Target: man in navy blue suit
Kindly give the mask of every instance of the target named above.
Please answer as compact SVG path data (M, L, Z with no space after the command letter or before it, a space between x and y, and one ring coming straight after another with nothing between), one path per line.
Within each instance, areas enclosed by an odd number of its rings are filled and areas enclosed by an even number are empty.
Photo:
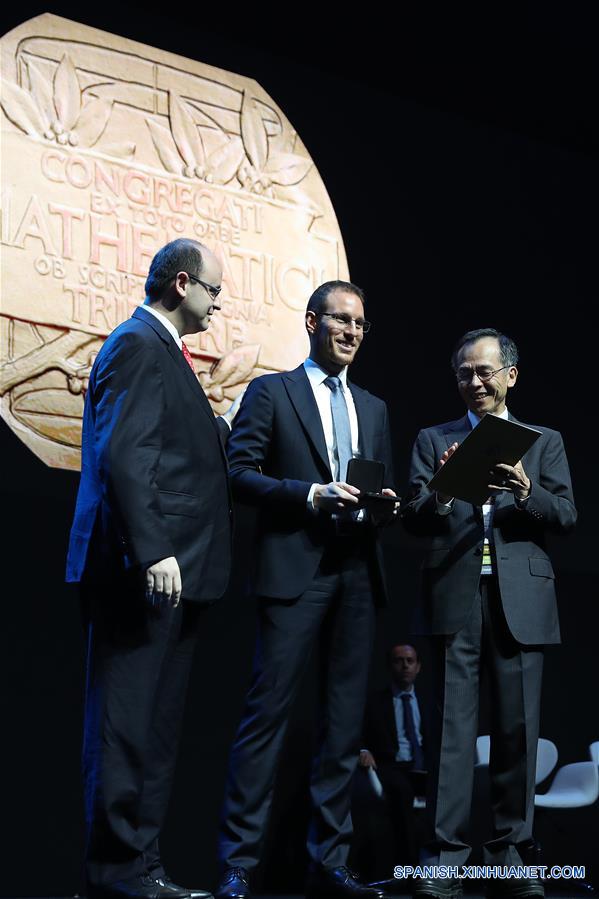
M220 845L223 878L217 894L223 899L248 898L250 874L259 862L277 768L290 710L312 650L320 641L325 676L319 750L314 762L311 784L312 818L307 847L311 861L309 894L374 899L381 894L360 884L346 865L351 832L350 791L358 754L376 605L387 601L376 527L394 516L394 503L384 503L384 508L358 511L358 489L347 482L347 463L353 455L384 462L386 486L393 483L388 417L385 403L347 380L347 372L370 326L364 318L364 293L349 282L333 281L321 285L310 298L304 320L310 343L310 357L293 371L259 377L249 385L227 446L234 496L259 508L255 588L259 601L259 631L253 678L244 714L232 752Z
M218 303L222 270L216 256L195 241L180 238L162 248L153 259L146 284L147 302L107 338L92 369L84 410L81 478L67 561L67 581L79 582L88 642L84 748L83 755L87 828L86 862L87 896L99 899L181 899L191 894L168 879L161 862L158 841L170 792L189 671L199 631L201 609L224 594L229 576L231 553L231 507L223 436L228 436L228 426L215 417L199 383L182 335L206 330ZM193 895L210 897L204 890Z

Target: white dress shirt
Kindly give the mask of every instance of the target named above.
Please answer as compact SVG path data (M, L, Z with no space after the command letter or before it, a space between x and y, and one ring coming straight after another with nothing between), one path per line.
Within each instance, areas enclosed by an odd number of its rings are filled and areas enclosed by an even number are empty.
M490 548L494 545L493 525L494 509L494 502L483 504L482 508L484 529L483 563L482 562L481 574L485 575L489 575L493 573L493 556ZM468 410L468 417L473 430L481 421L472 411ZM508 419L508 412L507 407L496 417Z
M331 375L308 357L303 364L316 401L324 433L330 468L334 481L340 481L338 460L335 454L335 439L331 406L331 389L323 382ZM352 448L352 456L359 456L358 442L359 438L358 421L353 398L351 392L347 386L347 366L338 374L342 387L343 393L346 403L350 425ZM313 483L307 496L307 506L311 511L315 511L313 499L317 484ZM364 520L364 510L359 510L355 516L357 520ZM340 517L333 513L332 518Z
M142 308L154 315L169 332L175 341L179 349L182 350L182 340L173 324L162 314L150 305L145 303Z
M338 462L335 452L335 439L331 406L331 390L324 382L331 375L309 358L304 361L304 367L317 404L323 428L330 468L334 481L345 480L346 472L340 473ZM356 457L359 453L358 444L359 437L358 421L353 398L347 384L347 366L338 375L347 407L351 433L352 455Z

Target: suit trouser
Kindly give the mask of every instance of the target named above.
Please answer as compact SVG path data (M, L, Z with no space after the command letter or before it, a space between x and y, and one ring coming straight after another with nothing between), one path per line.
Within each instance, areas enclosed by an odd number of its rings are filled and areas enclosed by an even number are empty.
M378 762L377 771L386 798L395 833L396 854L394 864L415 864L418 855L414 809L413 805L415 793L414 782L410 769L412 762L391 762L384 760Z
M86 877L89 884L96 886L106 885L148 869L163 874L158 847L158 837L164 821L174 772L189 674L198 633L200 605L184 602L176 608L156 612L143 600L141 588L132 580L103 588L82 586L81 595L83 616L87 634L87 667L83 753L83 770L87 829L86 852Z
M490 689L491 748L489 769L493 820L493 838L484 845L485 864L523 864L516 845L531 839L532 831L543 656L542 646L522 646L511 636L504 616L498 586L494 577L482 577L478 596L473 605L468 621L456 635L432 638L437 699L427 802L429 840L423 852L423 860L431 864L462 865L471 853L468 836L478 722L480 670L486 668Z
M313 648L320 641L321 695L319 749L313 763L310 792L313 810L307 848L313 863L334 866L346 864L352 830L350 808L352 779L357 763L374 627L374 609L368 558L358 542L351 538L336 538L326 550L310 587L299 598L290 601L260 598L258 636L253 676L244 713L232 750L219 849L222 867L243 867L251 871L258 864L271 805L277 766L285 737L290 709L298 691Z

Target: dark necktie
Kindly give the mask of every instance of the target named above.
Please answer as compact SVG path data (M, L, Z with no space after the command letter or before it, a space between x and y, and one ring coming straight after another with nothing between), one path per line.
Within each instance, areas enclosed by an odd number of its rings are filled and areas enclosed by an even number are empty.
M352 456L351 430L347 406L339 377L335 376L328 376L323 383L331 390L331 408L336 451L338 464L338 473L336 480L342 481L346 480L348 463Z
M185 343L182 340L182 352L185 359L191 368L195 376L195 368L192 357Z
M403 704L404 720L404 726L412 751L412 768L419 771L424 770L424 757L423 752L417 737L413 714L412 701L413 693L401 693L401 699Z

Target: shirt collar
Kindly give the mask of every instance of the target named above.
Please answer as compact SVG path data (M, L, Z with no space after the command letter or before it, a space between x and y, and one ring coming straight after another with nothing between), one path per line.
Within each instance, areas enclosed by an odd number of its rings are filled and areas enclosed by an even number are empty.
M467 413L472 429L473 429L479 424L482 419L480 419L470 410L468 410ZM502 413L501 412L497 417L504 419L509 419L509 413L507 407L505 407ZM491 412L486 414L492 414Z
M172 336L180 350L182 350L182 340L173 324L162 314L149 304L144 304L143 308L156 317Z
M392 691L394 697L399 697L405 694L412 695L415 691L413 685L407 689L402 689L398 687L392 682Z
M317 386L323 383L331 375L310 358L307 358L303 363L305 371L312 386ZM345 390L347 387L347 365L339 372L338 376Z

